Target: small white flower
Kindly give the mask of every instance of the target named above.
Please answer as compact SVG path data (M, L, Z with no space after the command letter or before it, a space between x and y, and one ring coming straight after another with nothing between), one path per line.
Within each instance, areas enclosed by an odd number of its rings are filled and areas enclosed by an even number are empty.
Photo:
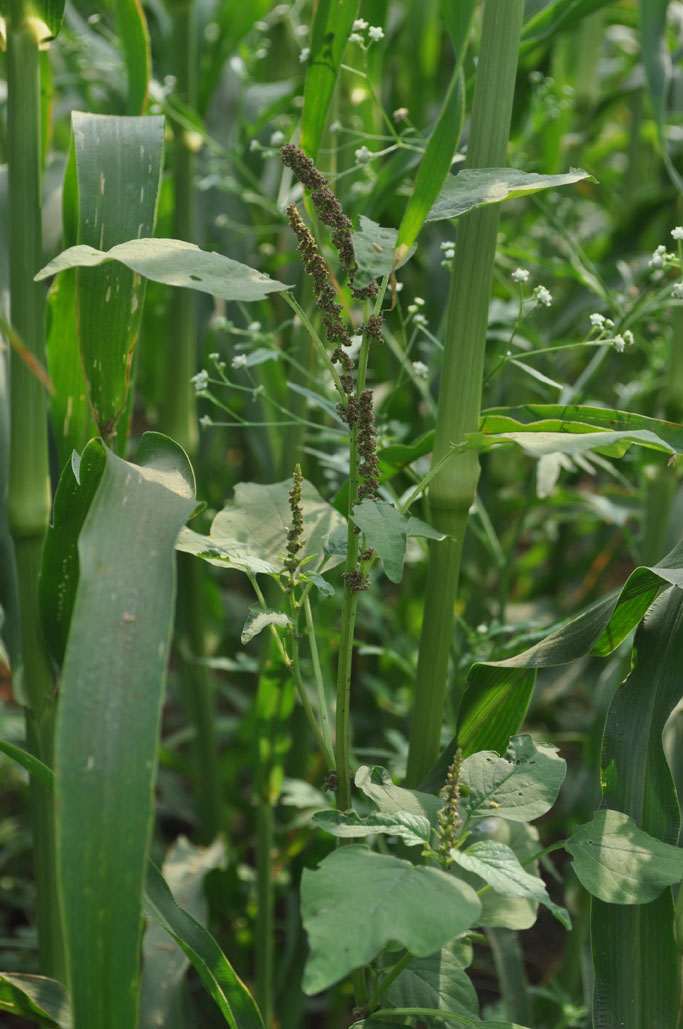
M208 355L209 359L215 362L219 360L220 356L218 352L213 352Z
M199 420L199 424L204 428L210 427L213 423L211 418L207 415L203 415Z
M614 324L615 324L613 320L609 318L606 318L604 322L604 328L606 329L610 329L614 328Z
M683 240L683 226L676 226L671 232L671 236L676 240Z
M414 299L414 304L419 308L423 307L425 305L425 301L422 297L416 296Z
M420 326L427 326L427 319L424 314L419 313L414 315L413 321L415 325Z
M453 246L444 250L444 256L447 261L452 261L455 255L455 250Z
M261 330L261 323L258 321L254 321L248 325L247 330L249 332L256 333Z
M413 371L419 378L426 379L428 376L428 369L427 365L423 362L418 360L412 362Z
M399 281L395 283L394 290L396 292L400 292L402 291L404 287L404 283Z
M208 372L203 369L192 377L190 380L194 387L195 391L199 393L207 388L209 380Z
M537 302L547 307L550 307L552 303L552 295L546 287L539 285L534 290L533 295Z
M379 41L384 38L384 33L383 29L379 26L370 26L368 30L368 35L370 39L374 42Z
M339 120L335 120L330 126L330 131L335 133L341 131L343 127L341 122Z
M512 280L516 283L520 283L527 282L529 278L529 270L518 267L511 273Z
M233 369L238 369L246 367L248 359L246 354L239 354L232 358L231 364Z
M270 146L278 146L285 142L286 137L284 133L280 130L276 130L271 134L270 141Z
M634 343L634 336L632 331L628 329L624 331L623 336L624 340L627 345L630 345Z
M606 320L605 316L601 314L596 312L591 314L589 318L590 322L591 328L603 329L605 325Z
M619 353L623 353L625 346L626 342L623 335L617 334L614 338L613 342L615 350Z
M649 261L649 267L662 268L665 262L666 248L664 245L659 245L653 253Z
M365 20L359 18L354 21L352 28L354 32L360 32L365 31L368 27L369 23Z
M362 44L364 41L363 37L357 32L352 32L349 37L349 42L358 44Z
M395 122L400 122L405 121L409 114L408 108L404 107L400 107L393 111L392 116Z
M255 138L251 140L249 147L250 152L256 152L261 150L263 145Z
M372 154L370 150L364 145L354 152L356 163L360 165L365 165L370 161Z
M300 51L299 58L299 62L303 64L308 61L310 54L310 47L305 47Z
M683 282L679 282L673 285L671 296L675 299L683 299Z

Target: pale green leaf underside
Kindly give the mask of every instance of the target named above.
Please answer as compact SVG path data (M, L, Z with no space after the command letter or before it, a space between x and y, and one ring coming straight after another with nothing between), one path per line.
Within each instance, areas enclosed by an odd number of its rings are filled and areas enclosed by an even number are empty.
M517 431L494 434L473 433L467 436L468 443L479 449L487 449L492 446L514 443L532 455L538 457L553 453L575 454L595 449L612 456L622 456L632 442L654 449L674 454L678 452L673 445L654 432L648 429L635 430L587 432L583 431Z
M474 873L503 896L527 898L546 905L567 929L571 929L571 922L567 911L551 901L541 879L526 872L511 848L504 844L493 840L486 840L475 843L465 850L451 849L451 857L459 866Z
M371 960L391 941L399 942L419 958L434 953L476 922L481 906L473 890L453 877L435 868L420 867L391 856L376 854L363 847L351 845L335 850L313 871L305 869L302 879L302 919L309 938L310 953L304 975L304 991L310 994L320 992Z
M537 744L526 734L511 737L509 749L504 758L491 751L483 751L466 758L462 765L461 782L470 791L463 802L473 818L493 815L513 821L529 821L539 817L552 807L566 773L566 762L557 754L557 748L549 744Z
M423 845L429 842L432 827L427 817L404 811L391 814L378 812L362 817L355 812L319 811L312 816L313 822L324 831L341 838L359 838L377 834L383 834L400 837L409 846Z
M643 904L656 899L666 887L678 882L683 878L683 850L654 838L637 827L633 819L619 811L606 810L597 812L590 823L577 827L564 845L573 858L573 869L584 887L593 895L608 903L627 904Z
M244 544L229 540L216 538L211 535L206 536L184 526L176 542L176 549L200 557L209 563L219 567L230 567L236 570L254 574L267 574L278 575L280 569L274 564L263 560L251 554Z
M259 604L251 605L241 633L241 643L244 645L270 625L285 627L293 623L291 618L284 613L264 609Z
M359 221L359 229L352 233L354 251L359 270L358 284L387 275L407 262L416 250L416 244L412 245L394 266L394 253L398 238L398 230L382 226L361 214Z
M479 1007L476 992L470 979L464 969L469 962L468 949L457 943L425 958L415 958L391 985L387 993L387 999L399 1008L415 1006L442 1009L477 1018Z
M174 239L142 238L122 243L105 252L87 245L69 247L36 274L35 279L39 281L70 267L94 267L109 261L116 261L148 279L168 285L196 289L222 299L249 302L263 299L273 292L285 291L292 288L248 266L216 253L203 251L194 244Z
M472 209L535 193L542 190L556 188L592 178L589 174L581 169L572 169L567 174L545 175L508 168L492 168L488 169L464 169L457 175L448 178L426 218L426 222L458 218Z

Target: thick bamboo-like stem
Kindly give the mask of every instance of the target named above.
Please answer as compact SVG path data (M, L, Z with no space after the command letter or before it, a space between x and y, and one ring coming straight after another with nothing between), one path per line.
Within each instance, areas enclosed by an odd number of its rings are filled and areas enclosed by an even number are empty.
M438 756L460 562L469 509L475 497L479 471L478 455L470 451L454 455L432 480L428 496L432 525L453 537L453 542L431 544L407 771L407 785L417 786ZM439 462L453 443L461 442L467 433L478 430L487 326L499 215L497 204L471 212L459 224L445 329L444 354L432 464ZM481 41L467 155L467 168L500 167L505 166L524 0L485 0ZM453 698L457 710L460 698Z
M13 355L10 368L11 424L8 517L15 550L19 590L21 657L15 680L26 708L27 742L44 763L52 765L54 706L53 672L40 629L37 590L43 540L47 529L51 504L47 443L47 408L44 388L22 360ZM7 31L10 312L12 323L32 355L45 363L43 290L32 278L42 264L41 223L41 147L39 47L35 24L22 17L22 5L14 3ZM63 948L54 872L54 818L51 794L33 780L31 786L40 960L42 974L64 979Z

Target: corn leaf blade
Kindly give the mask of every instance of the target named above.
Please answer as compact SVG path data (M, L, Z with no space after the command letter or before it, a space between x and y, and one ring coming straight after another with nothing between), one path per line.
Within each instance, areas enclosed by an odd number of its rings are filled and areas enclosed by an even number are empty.
M192 473L184 453L168 438L149 434L142 439L137 466L124 461L109 452L78 540L79 576L63 667L55 748L58 886L62 900L73 1013L76 1025L109 1027L137 1024L142 889L152 821L152 793L160 713L174 604L174 549L177 533L194 506ZM104 449L96 440L89 447Z
M329 107L345 47L358 9L358 0L319 0L314 9L309 60L305 83L301 125L301 147L311 158L316 159Z
M115 0L115 14L117 33L122 51L126 68L128 84L126 111L127 115L141 115L145 110L151 73L151 47L147 21L140 0Z
M72 1029L72 1021L67 993L63 985L55 980L41 976L15 973L0 972L0 1011L35 1021L42 1026L60 1029Z

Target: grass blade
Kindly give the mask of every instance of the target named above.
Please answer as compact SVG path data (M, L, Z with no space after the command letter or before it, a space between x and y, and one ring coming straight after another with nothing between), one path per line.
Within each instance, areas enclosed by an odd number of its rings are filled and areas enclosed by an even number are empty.
M165 437L147 433L138 452L139 465L128 464L106 451L106 460L78 542L80 571L63 668L56 741L57 876L64 916L69 981L75 1029L109 1029L137 1024L142 889L152 816L152 791L165 672L174 607L174 547L177 533L194 507L192 472L181 449ZM100 441L94 441L89 448L104 450Z
M301 147L311 158L316 159L329 107L345 47L358 9L358 0L319 0L314 10L309 61L305 83L301 127Z
M128 89L126 111L127 115L138 115L143 113L146 106L149 82L151 75L151 54L149 33L145 15L139 0L116 0L115 7L116 26L125 63L128 81Z
M669 154L665 134L665 126L673 73L672 58L667 41L667 12L669 8L669 0L640 0L639 7L642 53L650 99L654 113L661 153L670 178L679 193L683 193L683 178L675 166Z
M0 972L0 1011L28 1019L42 1026L60 1029L71 1029L72 1022L66 990L61 983L43 976Z

